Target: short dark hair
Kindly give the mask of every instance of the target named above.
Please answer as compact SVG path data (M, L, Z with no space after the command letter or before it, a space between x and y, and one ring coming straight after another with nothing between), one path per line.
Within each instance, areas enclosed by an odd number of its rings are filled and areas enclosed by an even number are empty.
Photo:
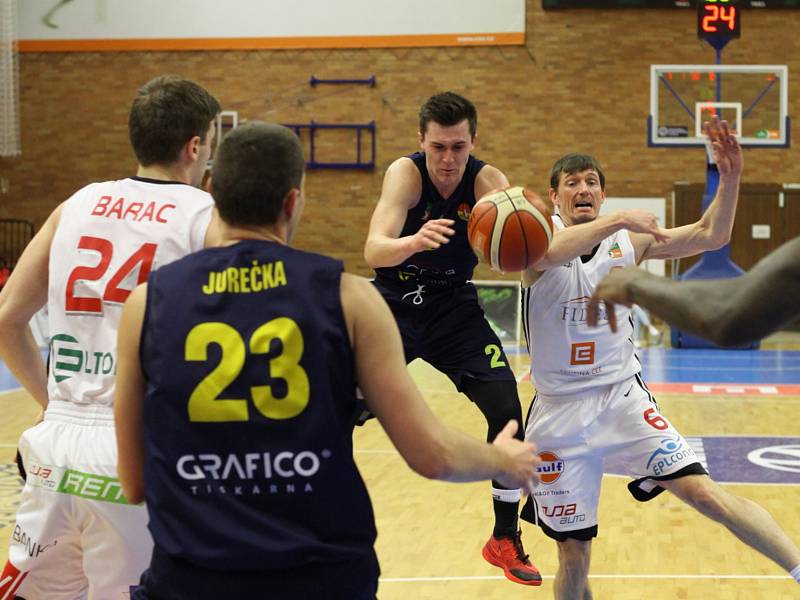
M212 167L211 192L220 215L225 222L234 225L270 225L277 222L286 195L293 189L300 189L305 168L303 148L298 136L290 129L276 124L253 121L237 127L225 135L219 147Z
M557 190L561 177L562 173L570 175L588 170L595 170L598 174L602 190L605 190L605 175L598 161L593 157L589 155L576 153L566 154L553 165L550 175L550 187Z
M469 125L470 135L474 139L477 128L477 111L472 102L461 95L448 91L431 96L421 107L419 113L419 132L424 136L427 130L427 126L430 120L443 126L454 126L466 119Z
M195 136L205 139L212 121L220 111L219 102L206 90L194 82L174 76L168 75L154 78L139 89L131 107L128 124L130 141L139 164L145 166L156 164L170 164L178 160L181 148Z

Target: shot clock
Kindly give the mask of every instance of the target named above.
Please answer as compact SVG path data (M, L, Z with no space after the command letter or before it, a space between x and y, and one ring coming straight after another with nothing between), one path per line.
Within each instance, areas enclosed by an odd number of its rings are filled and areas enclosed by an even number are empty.
M699 38L707 41L714 46L718 44L723 45L732 39L740 38L741 34L741 10L738 0L697 0L697 33Z

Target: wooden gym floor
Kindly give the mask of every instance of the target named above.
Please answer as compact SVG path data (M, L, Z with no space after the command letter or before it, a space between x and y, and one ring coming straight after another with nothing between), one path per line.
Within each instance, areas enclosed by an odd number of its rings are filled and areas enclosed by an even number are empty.
M734 352L649 349L642 352L646 381L651 371L661 410L686 437L704 445L713 477L726 481L727 490L758 502L771 512L794 540L800 540L800 385L800 352ZM380 600L552 598L552 579L557 566L555 543L529 524L523 523L524 546L545 577L542 587L534 588L514 584L482 559L479 551L490 533L492 518L489 483L451 484L428 481L411 472L394 449L378 424L373 421L355 432L356 458L373 500L379 532L377 548L383 571L379 592ZM604 479L600 510L600 535L594 542L591 584L595 598L619 600L727 599L735 600L800 598L800 588L778 567L737 541L732 535L665 493L647 504L635 502L626 489L627 478L608 474ZM0 489L0 536L9 537L21 486L11 463L18 434L34 419L35 405L22 391L0 391L0 464ZM410 370L435 412L447 423L482 438L486 426L478 410L456 392L449 380L423 362L414 362ZM688 351L719 359L727 368L713 365L714 360L691 360L691 364L711 364L705 375L695 367L681 365ZM751 455L753 448L769 465L759 468L740 460L738 454ZM519 389L525 411L533 394L532 385L521 377ZM525 373L525 354L510 354L515 373ZM765 348L798 348L795 338L779 339ZM763 447L781 447L771 456ZM2 542L0 552L4 558L8 546ZM706 385L710 382L725 382L717 387Z

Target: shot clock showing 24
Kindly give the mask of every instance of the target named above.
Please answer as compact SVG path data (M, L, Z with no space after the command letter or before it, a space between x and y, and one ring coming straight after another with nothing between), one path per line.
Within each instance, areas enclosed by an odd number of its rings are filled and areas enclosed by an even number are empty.
M697 9L697 33L699 38L707 41L713 45L718 41L723 45L732 39L739 38L741 34L741 11L736 0L698 0Z

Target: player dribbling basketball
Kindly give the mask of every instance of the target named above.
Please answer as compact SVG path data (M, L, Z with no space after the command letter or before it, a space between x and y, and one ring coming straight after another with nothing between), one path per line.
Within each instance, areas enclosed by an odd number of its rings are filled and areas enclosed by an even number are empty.
M486 320L471 279L477 260L468 242L466 233L468 216L477 199L493 189L509 187L504 173L472 156L477 126L477 113L473 104L458 94L447 92L431 96L420 109L419 140L422 151L393 161L385 175L381 196L373 213L364 258L376 271L375 285L389 305L401 331L407 363L418 356L449 376L459 390L477 405L488 421L488 438L492 439L510 418L521 422L521 410L515 378L501 343ZM541 585L541 577L524 552L516 522L521 490L507 489L493 481L494 529L482 552L487 561L502 568L510 580L527 585Z

